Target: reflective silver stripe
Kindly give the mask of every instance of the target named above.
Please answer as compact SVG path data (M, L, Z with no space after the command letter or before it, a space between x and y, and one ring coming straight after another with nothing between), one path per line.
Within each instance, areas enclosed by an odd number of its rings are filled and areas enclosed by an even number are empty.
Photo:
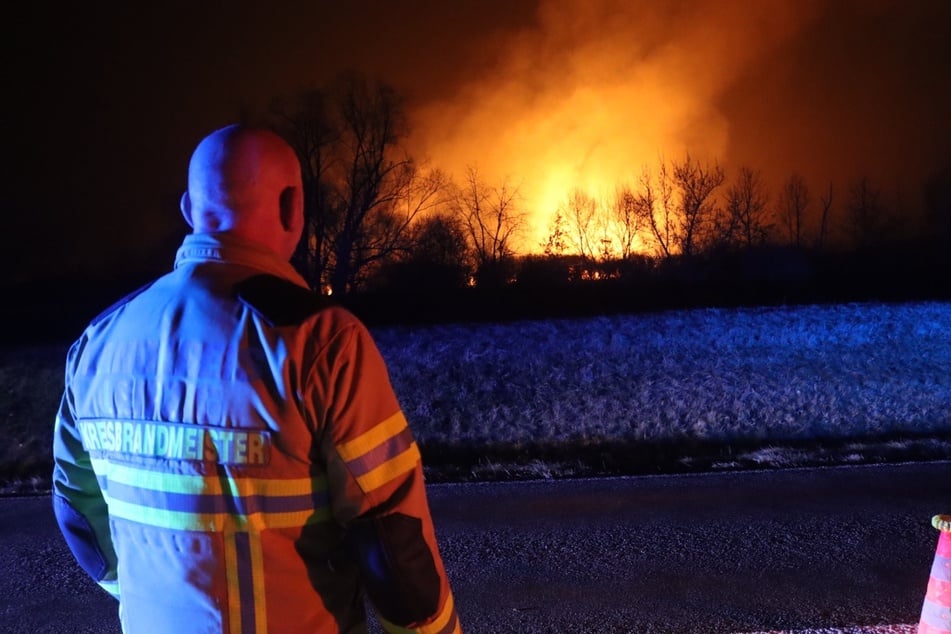
M301 526L326 521L331 518L326 477L290 479L238 478L174 474L112 463L101 459L93 459L93 466L103 483L103 490L112 517L152 525L160 528L217 532L228 530L255 530Z
M951 631L951 608L937 604L926 597L923 603L921 615L921 622L926 624L940 631Z

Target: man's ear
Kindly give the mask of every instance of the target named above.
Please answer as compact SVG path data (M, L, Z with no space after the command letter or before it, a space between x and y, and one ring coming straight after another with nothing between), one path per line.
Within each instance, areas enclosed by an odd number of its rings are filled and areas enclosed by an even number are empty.
M303 226L303 201L301 188L292 186L288 186L282 190L279 199L280 215L280 219L283 229L288 232L292 232L296 233L302 230Z
M180 208L183 216L188 225L194 230L194 224L192 216L192 209L191 202L187 189L183 194L180 200Z

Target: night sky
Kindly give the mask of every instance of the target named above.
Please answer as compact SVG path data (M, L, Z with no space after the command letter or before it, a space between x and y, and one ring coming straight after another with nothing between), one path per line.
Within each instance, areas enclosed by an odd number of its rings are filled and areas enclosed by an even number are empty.
M186 228L177 211L189 154L201 136L248 113L261 113L273 99L327 82L343 70L355 70L391 83L406 99L413 133L406 143L414 155L455 174L474 164L486 178L518 180L531 204L548 206L558 195L551 182L606 188L662 157L690 154L720 161L728 170L750 164L776 183L795 169L818 190L833 179L843 187L858 175L868 175L911 209L926 180L951 171L951 3L945 0L629 1L625 0L325 2L241 2L86 3L35 3L6 18L5 137L9 139L3 198L3 284L62 274L78 274L93 278L166 268Z

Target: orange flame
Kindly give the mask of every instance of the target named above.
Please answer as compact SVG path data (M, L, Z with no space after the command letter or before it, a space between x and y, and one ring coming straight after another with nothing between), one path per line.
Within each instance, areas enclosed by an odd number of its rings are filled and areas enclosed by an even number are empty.
M415 113L416 141L433 163L457 176L473 165L489 184L505 181L518 185L529 220L520 251L540 252L555 213L572 190L579 189L597 200L610 201L619 185L634 185L645 167L655 169L664 158L682 157L684 153L724 161L729 148L729 126L715 102L749 63L791 35L810 16L803 3L775 2L692 2L687 9L616 0L585 1L560 0L541 3L536 28L514 35L491 74L471 80L455 97L419 108Z

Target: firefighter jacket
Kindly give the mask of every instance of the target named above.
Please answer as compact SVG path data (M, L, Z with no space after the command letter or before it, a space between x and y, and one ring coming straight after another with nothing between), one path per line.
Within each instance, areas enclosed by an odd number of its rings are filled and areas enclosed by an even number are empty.
M419 451L390 384L384 362L364 326L346 310L326 305L287 263L261 247L224 234L188 235L178 252L174 270L106 311L92 322L68 353L64 395L55 421L53 503L57 521L78 563L118 600L123 632L134 634L251 633L321 633L366 631L365 596L385 631L451 634L460 630L427 504Z

